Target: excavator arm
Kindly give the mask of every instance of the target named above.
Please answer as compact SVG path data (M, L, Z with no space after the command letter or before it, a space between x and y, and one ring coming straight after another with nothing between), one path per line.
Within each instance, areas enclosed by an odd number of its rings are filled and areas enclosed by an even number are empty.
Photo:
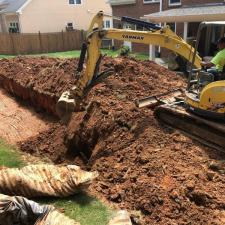
M95 81L101 77L99 74L99 67L102 57L100 49L101 48L102 40L105 38L131 42L135 43L150 44L160 46L171 50L184 57L187 61L191 62L194 56L194 48L185 42L182 38L178 36L168 27L161 28L155 25L156 24L149 23L149 31L139 31L119 29L103 29L103 19L104 15L103 12L99 12L93 19L90 26L87 34L86 41L82 49L78 68L79 76L75 87L71 90L63 93L57 104L57 111L60 117L64 116L71 113L79 103L84 93ZM196 68L201 68L200 61L201 63L201 58L197 55L195 58L194 64ZM86 69L82 74L81 71L82 71L86 53L87 53ZM109 74L110 70L109 72L100 74L104 77L105 74ZM143 21L146 29L148 23Z

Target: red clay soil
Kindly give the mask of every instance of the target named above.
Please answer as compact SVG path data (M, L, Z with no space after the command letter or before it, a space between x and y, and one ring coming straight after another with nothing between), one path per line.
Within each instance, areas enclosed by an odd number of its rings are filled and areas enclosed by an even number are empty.
M42 57L37 59L34 58L19 57L11 59L1 59L0 62L1 67L0 70L0 85L9 92L14 95L24 100L28 101L38 110L44 110L52 114L56 115L55 104L57 100L63 91L68 89L72 87L74 82L73 76L75 69L75 65L77 62L77 60L58 60L58 59Z
M25 141L31 137L38 135L41 132L45 131L49 129L49 120L46 121L44 116L38 113L34 112L33 107L23 106L17 101L12 97L7 94L4 90L0 89L0 137L4 139L8 143L12 144L16 144L21 141Z
M86 111L74 114L68 128L59 124L52 127L48 132L45 132L20 144L22 150L47 156L57 163L72 161L93 170L98 170L100 175L97 181L92 184L90 191L96 196L112 203L117 207L141 211L143 216L144 224L176 225L201 224L225 224L225 180L224 176L225 170L224 155L200 145L176 131L163 127L156 121L150 109L137 109L133 101L141 97L162 93L177 87L184 87L185 83L181 77L151 62L140 62L133 59L116 59L106 58L102 64L101 68L115 68L115 73L103 83L94 87L84 100L89 105ZM72 74L77 60L67 60L33 59L23 58L19 59L0 61L0 75L8 76L25 86L24 80L28 74L33 80L33 86L41 93L46 93L55 97L73 84ZM41 70L42 64L47 68L52 68L47 80ZM31 62L38 67L36 74L33 69L25 70ZM21 77L15 74L19 71L14 68L14 76L11 69L6 64L20 68ZM63 66L58 68L53 65L63 62ZM22 60L20 67L16 64ZM83 159L82 163L79 158Z

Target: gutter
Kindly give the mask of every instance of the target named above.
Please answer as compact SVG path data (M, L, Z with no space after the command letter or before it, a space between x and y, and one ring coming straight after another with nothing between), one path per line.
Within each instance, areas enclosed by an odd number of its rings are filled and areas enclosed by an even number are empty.
M27 0L16 12L20 14L22 14L22 12L24 9L32 0Z
M2 11L2 13L0 10L0 14L9 15L9 16L12 15L19 15L21 13L15 12L6 12Z
M118 1L109 0L110 5L113 6L125 5L129 5L136 4L136 0L121 0L117 2Z
M225 19L225 14L223 13L221 14L207 14L201 15L203 14L198 15L194 15L178 16L168 16L152 17L148 17L147 15L142 18L146 19L149 19L154 22L156 23L165 22L194 22L211 21L224 21Z

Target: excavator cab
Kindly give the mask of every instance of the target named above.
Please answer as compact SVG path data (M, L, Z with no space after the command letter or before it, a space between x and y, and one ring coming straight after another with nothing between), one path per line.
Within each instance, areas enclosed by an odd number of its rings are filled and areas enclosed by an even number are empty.
M210 119L216 119L221 118L223 121L225 118L225 107L221 107L225 102L225 80L215 81L214 75L206 70L203 69L196 72L193 68L194 68L193 62L194 62L200 42L203 29L209 27L223 27L223 32L225 27L225 21L220 22L202 22L199 27L197 37L195 48L195 53L194 53L190 70L188 80L188 84L186 94L186 102L188 109L194 113L196 113L201 116L206 117ZM221 78L223 77L221 73ZM217 110L214 109L217 108Z
M206 68L197 69L194 69L194 65L193 63L197 54L199 47L199 46L201 42L201 37L206 33L203 33L203 29L208 30L207 28L211 28L210 31L213 28L217 27L222 28L221 31L221 35L223 35L224 37L225 23L224 21L219 21L217 22L202 22L199 26L199 27L196 40L195 41L195 51L193 56L191 65L190 66L188 80L187 91L190 91L194 89L201 89L210 83L216 81L213 74L209 72L208 72ZM225 66L222 73L223 74L225 74ZM225 77L223 76L222 75L220 80L221 80Z

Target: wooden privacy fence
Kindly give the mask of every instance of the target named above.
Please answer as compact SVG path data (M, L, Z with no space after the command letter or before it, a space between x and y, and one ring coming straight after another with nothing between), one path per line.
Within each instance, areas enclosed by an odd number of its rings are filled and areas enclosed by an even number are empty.
M28 34L6 33L0 33L0 54L18 55L21 54L35 54L53 52L68 51L73 50L77 50L81 49L82 42L84 41L85 33L84 31L77 30L75 31L66 32L50 33L46 33Z

